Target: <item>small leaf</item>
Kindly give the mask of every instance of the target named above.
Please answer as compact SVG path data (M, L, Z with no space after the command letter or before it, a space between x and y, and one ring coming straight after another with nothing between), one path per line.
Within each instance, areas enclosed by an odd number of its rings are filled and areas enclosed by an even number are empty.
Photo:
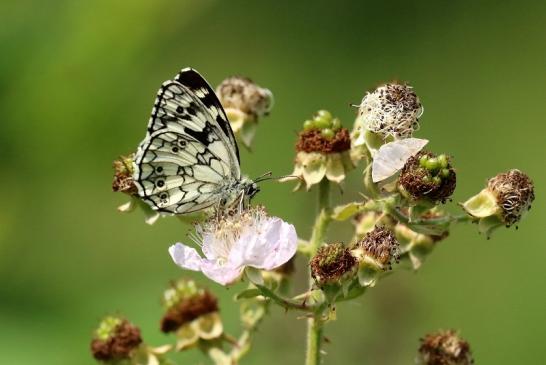
M263 285L264 283L262 275L260 270L257 269L252 267L246 267L245 272L247 277L253 284L258 285Z
M235 297L236 300L246 299L253 298L257 296L261 295L261 291L258 289L252 288L254 289L247 289L237 294Z
M335 208L332 214L332 219L339 221L344 221L350 218L359 212L362 207L362 203L360 203L353 202L342 206L339 206Z

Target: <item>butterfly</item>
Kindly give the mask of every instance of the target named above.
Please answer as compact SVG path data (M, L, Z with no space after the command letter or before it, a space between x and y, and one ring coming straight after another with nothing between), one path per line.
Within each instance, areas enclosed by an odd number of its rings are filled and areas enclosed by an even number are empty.
M372 182L379 182L388 178L395 174L404 166L408 159L418 153L428 142L428 140L415 138L407 138L387 143L381 146L373 158L372 169Z
M244 207L259 190L257 183L241 175L239 149L226 114L215 93L205 79L193 68L184 68L174 79L164 82L158 92L147 128L147 133L135 154L133 179L138 189L138 195L156 211L175 214L183 214L204 211L211 209L221 213L237 205Z

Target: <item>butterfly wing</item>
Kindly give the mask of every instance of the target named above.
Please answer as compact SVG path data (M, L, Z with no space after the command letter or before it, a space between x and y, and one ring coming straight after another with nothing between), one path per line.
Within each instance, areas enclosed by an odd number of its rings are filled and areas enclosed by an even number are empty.
M392 176L398 172L405 164L410 157L418 153L428 142L428 140L415 138L408 138L399 140L382 145L374 157L372 167L372 182L379 182Z
M211 207L218 203L222 197L223 189L228 182L240 180L240 172L238 150L228 121L221 105L209 85L194 69L183 69L175 79L164 83L159 91L149 123L147 136L141 143L135 156L135 164L134 181L138 188L140 197L158 211L180 214L194 212Z

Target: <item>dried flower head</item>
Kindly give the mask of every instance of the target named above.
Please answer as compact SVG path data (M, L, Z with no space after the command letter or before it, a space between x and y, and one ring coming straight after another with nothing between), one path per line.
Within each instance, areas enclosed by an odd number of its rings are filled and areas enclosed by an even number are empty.
M291 177L282 179L281 181L288 181L298 178L300 181L295 190L300 189L302 179L308 189L313 185L318 183L325 177L329 180L338 183L343 181L347 172L354 167L349 154L351 143L349 132L346 128L342 128L339 119L332 117L331 113L325 110L320 110L315 114L313 118L304 122L303 126L303 130L299 133L296 145L296 150L295 167Z
M217 298L207 290L202 288L198 288L194 282L190 280L180 280L164 292L164 303L166 308L166 312L161 321L161 331L165 333L177 331L183 325L192 321L204 315L211 313L218 312L218 307Z
M113 167L115 171L113 180L112 185L112 190L115 192L121 192L126 193L130 195L136 196L138 194L138 190L133 180L133 160L134 154L127 156L122 156L118 159L113 162Z
M470 348L469 343L459 337L456 332L452 330L441 331L427 335L420 340L421 344L419 348L418 364L425 365L470 365L474 363Z
M419 99L411 86L394 83L388 83L379 87L371 93L369 92L365 95L359 107L359 113L365 129L373 132L385 137L391 136L395 138L404 138L411 137L414 132L419 128L418 118L422 115L423 109Z
M236 109L254 117L258 118L270 112L273 106L273 96L270 90L261 87L256 84L249 78L237 76L233 76L226 79L217 87L216 92L224 108L229 109Z
M400 187L415 200L426 199L436 202L436 201L445 202L454 192L456 185L456 174L450 162L448 157L444 154L437 156L429 152L422 151L417 154L409 158L400 173L399 182Z
M520 221L523 215L530 209L535 197L534 192L534 187L531 179L524 173L516 169L512 169L505 173L501 173L489 180L486 187L481 192L470 198L462 204L463 209L478 221L479 231L486 234L489 239L492 232L499 227L504 226L508 227Z
M116 317L106 317L101 322L91 343L91 350L95 359L102 361L112 361L130 358L132 353L142 342L142 340L139 328L135 326L126 320Z
M270 112L273 106L273 95L270 90L261 87L251 81L249 78L234 76L226 79L217 87L216 92L220 101L224 108L233 130L246 147L250 147L256 132L257 124L259 119Z
M509 226L519 221L522 215L531 208L531 204L535 199L533 182L526 174L517 169L513 169L505 173L501 173L492 178L488 182L487 187L494 195L498 205L501 209L501 215L505 224Z
M271 270L284 264L296 253L297 245L297 236L294 226L285 222L279 218L268 216L262 207L256 207L231 215L216 216L202 223L196 224L196 235L193 240L201 247L205 258L201 257L194 248L178 243L169 248L169 253L176 264L186 269L203 272L209 278L223 285L232 283L238 279L246 266L267 270Z
M362 260L367 261L371 259L373 262L378 264L383 270L392 269L392 262L398 262L399 258L399 244L393 233L387 228L380 226L376 226L373 230L369 232L359 241L358 241L353 250L360 258Z
M341 282L343 278L347 278L351 277L355 274L357 266L357 260L352 254L350 250L341 243L332 243L320 247L310 263L312 277L313 277L319 286L326 284Z

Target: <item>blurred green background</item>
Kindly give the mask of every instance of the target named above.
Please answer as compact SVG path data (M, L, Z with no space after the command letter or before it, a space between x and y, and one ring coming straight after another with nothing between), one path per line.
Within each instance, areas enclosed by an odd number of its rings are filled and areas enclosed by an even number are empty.
M277 175L291 172L295 134L303 121L319 108L329 109L350 127L356 112L347 104L359 101L366 90L393 78L410 81L426 107L418 137L431 138L431 150L453 154L459 179L454 201L461 201L480 190L487 178L510 168L519 167L535 180L537 199L531 213L518 229L499 230L489 242L471 225L456 227L418 273L398 271L356 302L339 306L338 321L328 326L325 364L412 364L420 335L439 328L456 328L470 341L478 364L539 364L546 358L545 223L544 189L545 167L546 2L534 1L304 1L24 1L0 3L0 148L2 205L0 209L0 363L5 364L93 364L88 348L90 337L99 319L107 313L122 313L142 328L145 340L154 345L169 340L157 331L161 311L159 298L168 281L184 274L169 259L166 250L171 243L186 239L186 228L174 219L165 219L147 227L140 212L124 216L115 210L126 198L111 192L112 160L135 149L143 136L157 88L186 65L198 69L214 86L231 74L246 75L275 92L276 104L271 116L259 126L254 153L242 152L242 170L252 177L271 170ZM246 364L302 364L305 322L276 309L261 329ZM296 225L301 236L308 236L314 212L314 194L291 193L291 185L265 182L256 201ZM193 275L219 294L227 328L237 331L237 306L230 300L236 290L223 288ZM330 233L333 239L348 239L351 226L340 225ZM177 358L188 364L204 360L199 354L182 354ZM359 189L359 172L355 172L345 188L347 192ZM345 202L356 195L335 193L334 198ZM301 281L307 270L300 265L298 273Z

